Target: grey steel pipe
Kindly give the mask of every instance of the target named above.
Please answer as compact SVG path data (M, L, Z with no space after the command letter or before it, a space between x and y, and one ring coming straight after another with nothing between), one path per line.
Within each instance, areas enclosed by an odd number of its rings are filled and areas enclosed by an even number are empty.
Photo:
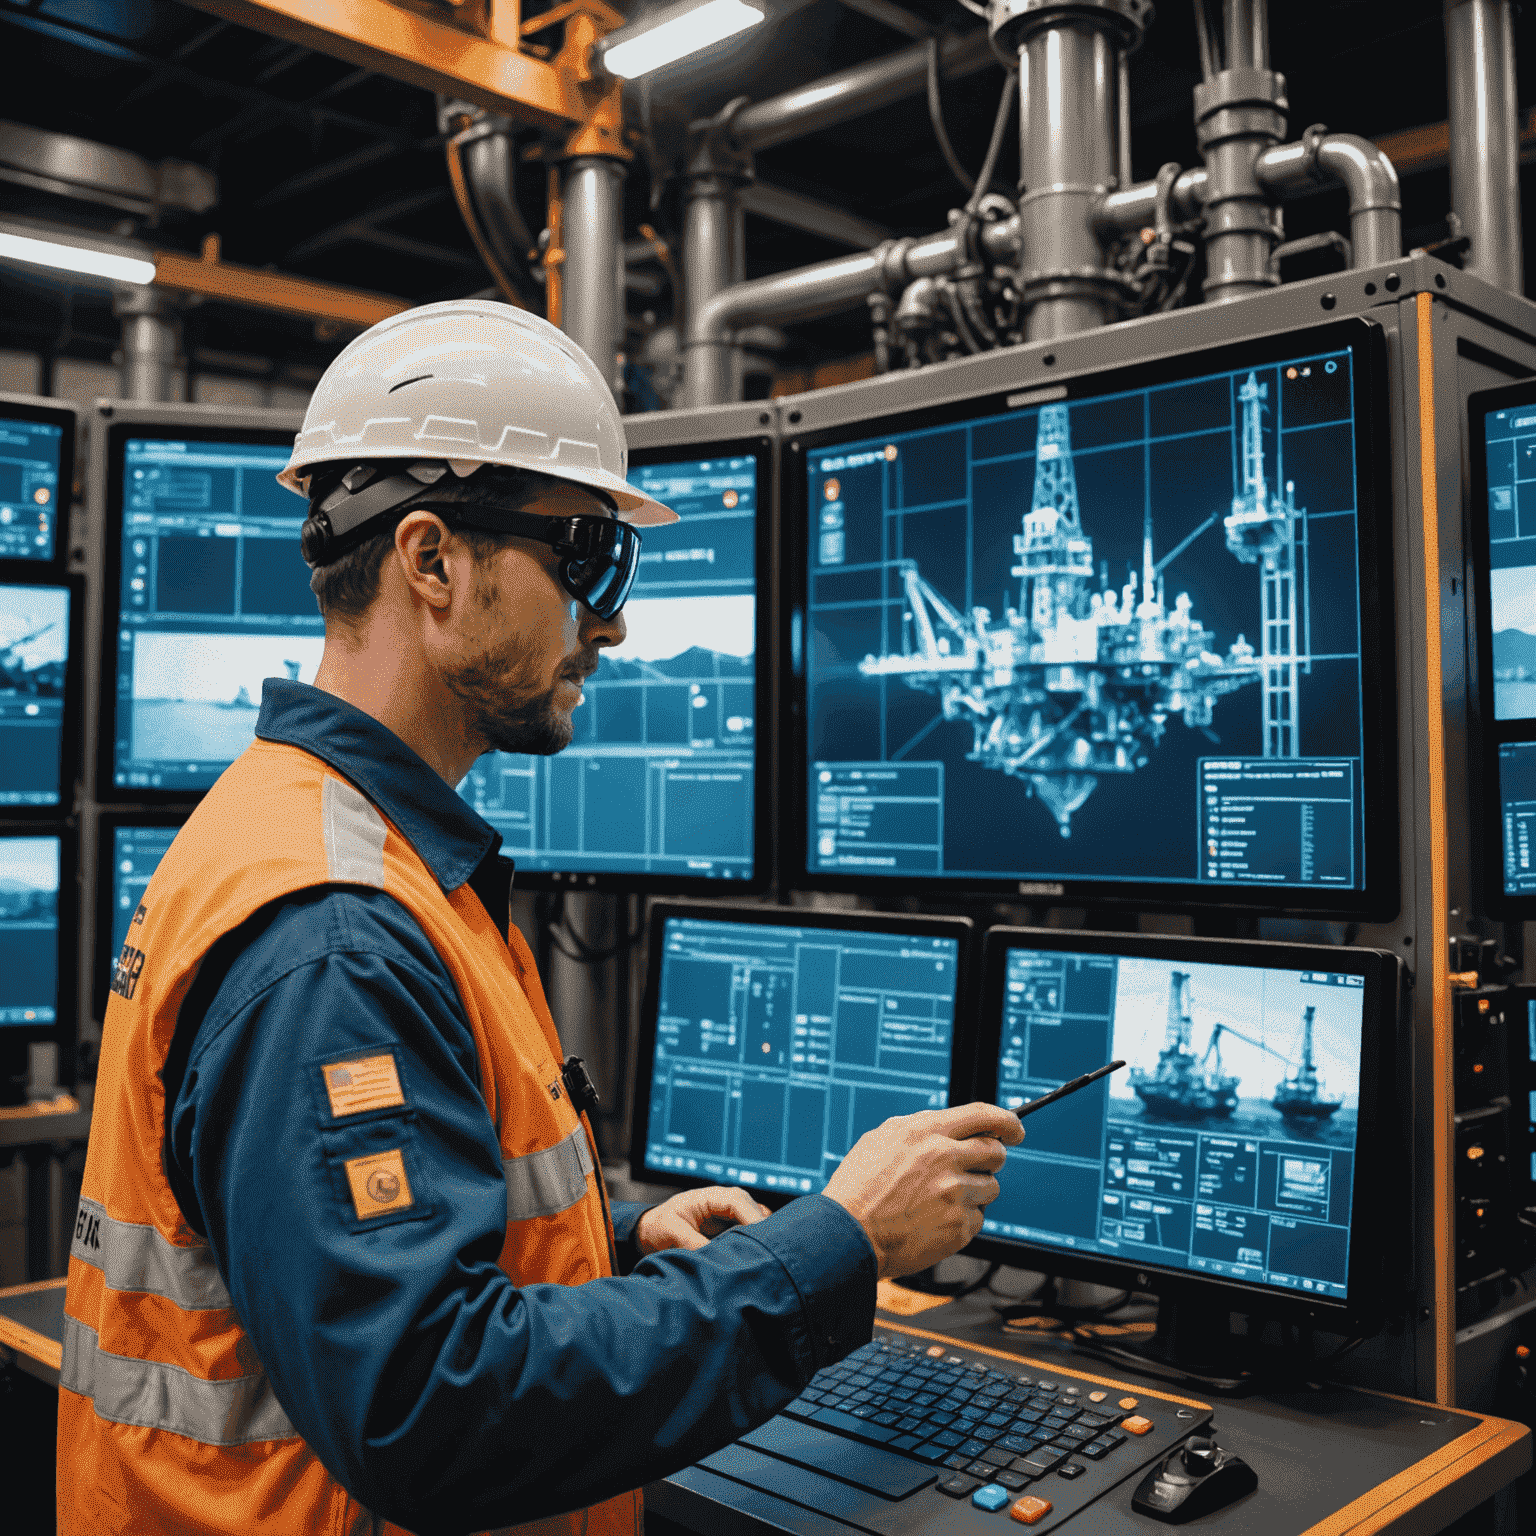
M1096 201L1093 214L1096 225L1105 234L1118 235L1151 226L1155 220L1157 194L1156 180L1135 184L1108 194ZM1172 187L1171 200L1174 210L1184 219L1194 218L1201 212L1208 178L1203 166L1182 171Z
M1269 40L1267 10L1267 0L1224 0L1225 68L1240 68L1269 69Z
M1511 10L1508 0L1445 0L1445 20L1449 98L1450 186L1452 205L1470 242L1465 270L1516 295L1524 291L1519 170L1518 117Z
M1399 179L1390 158L1372 142L1355 134L1308 135L1300 141L1272 147L1261 154L1253 167L1258 182L1270 193L1279 196L1309 190L1320 184L1335 183L1345 188L1349 197L1350 231L1354 266L1363 267L1399 259L1402 255Z
M178 359L180 338L174 303L163 293L147 286L118 292L114 302L114 312L121 322L120 391L124 399L148 402L164 402L174 399L174 375Z
M607 157L578 157L566 163L564 179L564 247L562 328L590 357L610 386L614 387L624 310L622 295L623 248L621 203L624 168L621 162Z
M920 43L867 63L861 64L744 108L733 118L732 135L742 147L757 151L793 140L915 95L924 89L927 76L928 44ZM984 28L962 37L947 39L940 48L940 71L944 79L960 79L996 63Z
M754 321L804 321L854 307L875 291L895 292L916 279L952 271L967 260L962 235L948 231L922 238L891 241L877 248L731 286L691 312L687 331L681 404L692 407L728 401L734 382L730 354L732 332ZM1020 232L1019 219L1012 218L983 226L979 234L983 249L992 259L1007 259L1017 252Z
M735 277L735 254L736 188L728 178L716 176L693 176L687 183L683 216L682 266L686 313L695 313L732 285ZM722 403L737 397L737 384L741 371L741 348L733 346L726 349L724 390L710 403Z

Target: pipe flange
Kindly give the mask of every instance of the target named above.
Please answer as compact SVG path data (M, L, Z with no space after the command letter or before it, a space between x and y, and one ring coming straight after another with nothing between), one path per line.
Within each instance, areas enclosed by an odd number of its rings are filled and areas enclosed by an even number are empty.
M1228 288L1256 289L1280 286L1280 275L1267 270L1263 272L1223 277L1208 277L1201 282L1202 294L1209 295Z
M1113 32L1127 52L1136 49L1154 19L1155 8L1151 0L993 0L989 16L989 32L994 44L1017 52L1034 35L1045 29L1073 24L1085 24Z
M1300 141L1303 147L1303 167L1307 175L1314 181L1320 184L1328 184L1329 178L1322 172L1318 163L1324 140L1328 137L1329 130L1325 124L1316 123L1309 126L1302 135Z
M754 178L753 156L750 150L740 145L735 136L735 118L752 100L744 95L733 99L710 118L697 120L689 124L684 178L713 177L736 186L749 184Z
M1116 302L1135 293L1135 287L1126 274L1104 267L1082 267L1078 268L1030 268L1019 272L1017 280L1026 304L1032 304L1042 299L1067 296L1072 297L1110 298Z
M1194 87L1193 100L1197 129L1214 115L1226 109L1257 109L1279 114L1283 117L1289 109L1285 76L1275 71L1250 67L1239 67L1224 70Z

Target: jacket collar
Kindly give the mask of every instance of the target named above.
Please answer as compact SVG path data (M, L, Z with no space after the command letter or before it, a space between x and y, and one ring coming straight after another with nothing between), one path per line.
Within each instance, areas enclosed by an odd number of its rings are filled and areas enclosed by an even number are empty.
M413 750L378 720L334 695L298 681L265 679L256 737L294 746L316 756L354 784L389 818L416 850L446 893L466 883L487 856L498 851L502 836L480 816Z

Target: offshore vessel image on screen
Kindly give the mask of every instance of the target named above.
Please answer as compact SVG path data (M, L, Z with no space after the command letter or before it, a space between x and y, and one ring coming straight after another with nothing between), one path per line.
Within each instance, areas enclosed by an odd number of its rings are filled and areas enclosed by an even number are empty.
M1356 889L1364 887L1360 630L1351 357L1345 351L1108 396L918 429L808 454L811 531L807 610L809 868L874 876L1286 885Z

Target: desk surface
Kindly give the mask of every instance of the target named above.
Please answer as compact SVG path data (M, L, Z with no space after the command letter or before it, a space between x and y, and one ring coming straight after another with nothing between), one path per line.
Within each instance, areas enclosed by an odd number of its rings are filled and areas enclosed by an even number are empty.
M54 1386L58 1386L62 1357L62 1336L66 1280L52 1279L0 1290L0 1355L11 1355L21 1368Z

